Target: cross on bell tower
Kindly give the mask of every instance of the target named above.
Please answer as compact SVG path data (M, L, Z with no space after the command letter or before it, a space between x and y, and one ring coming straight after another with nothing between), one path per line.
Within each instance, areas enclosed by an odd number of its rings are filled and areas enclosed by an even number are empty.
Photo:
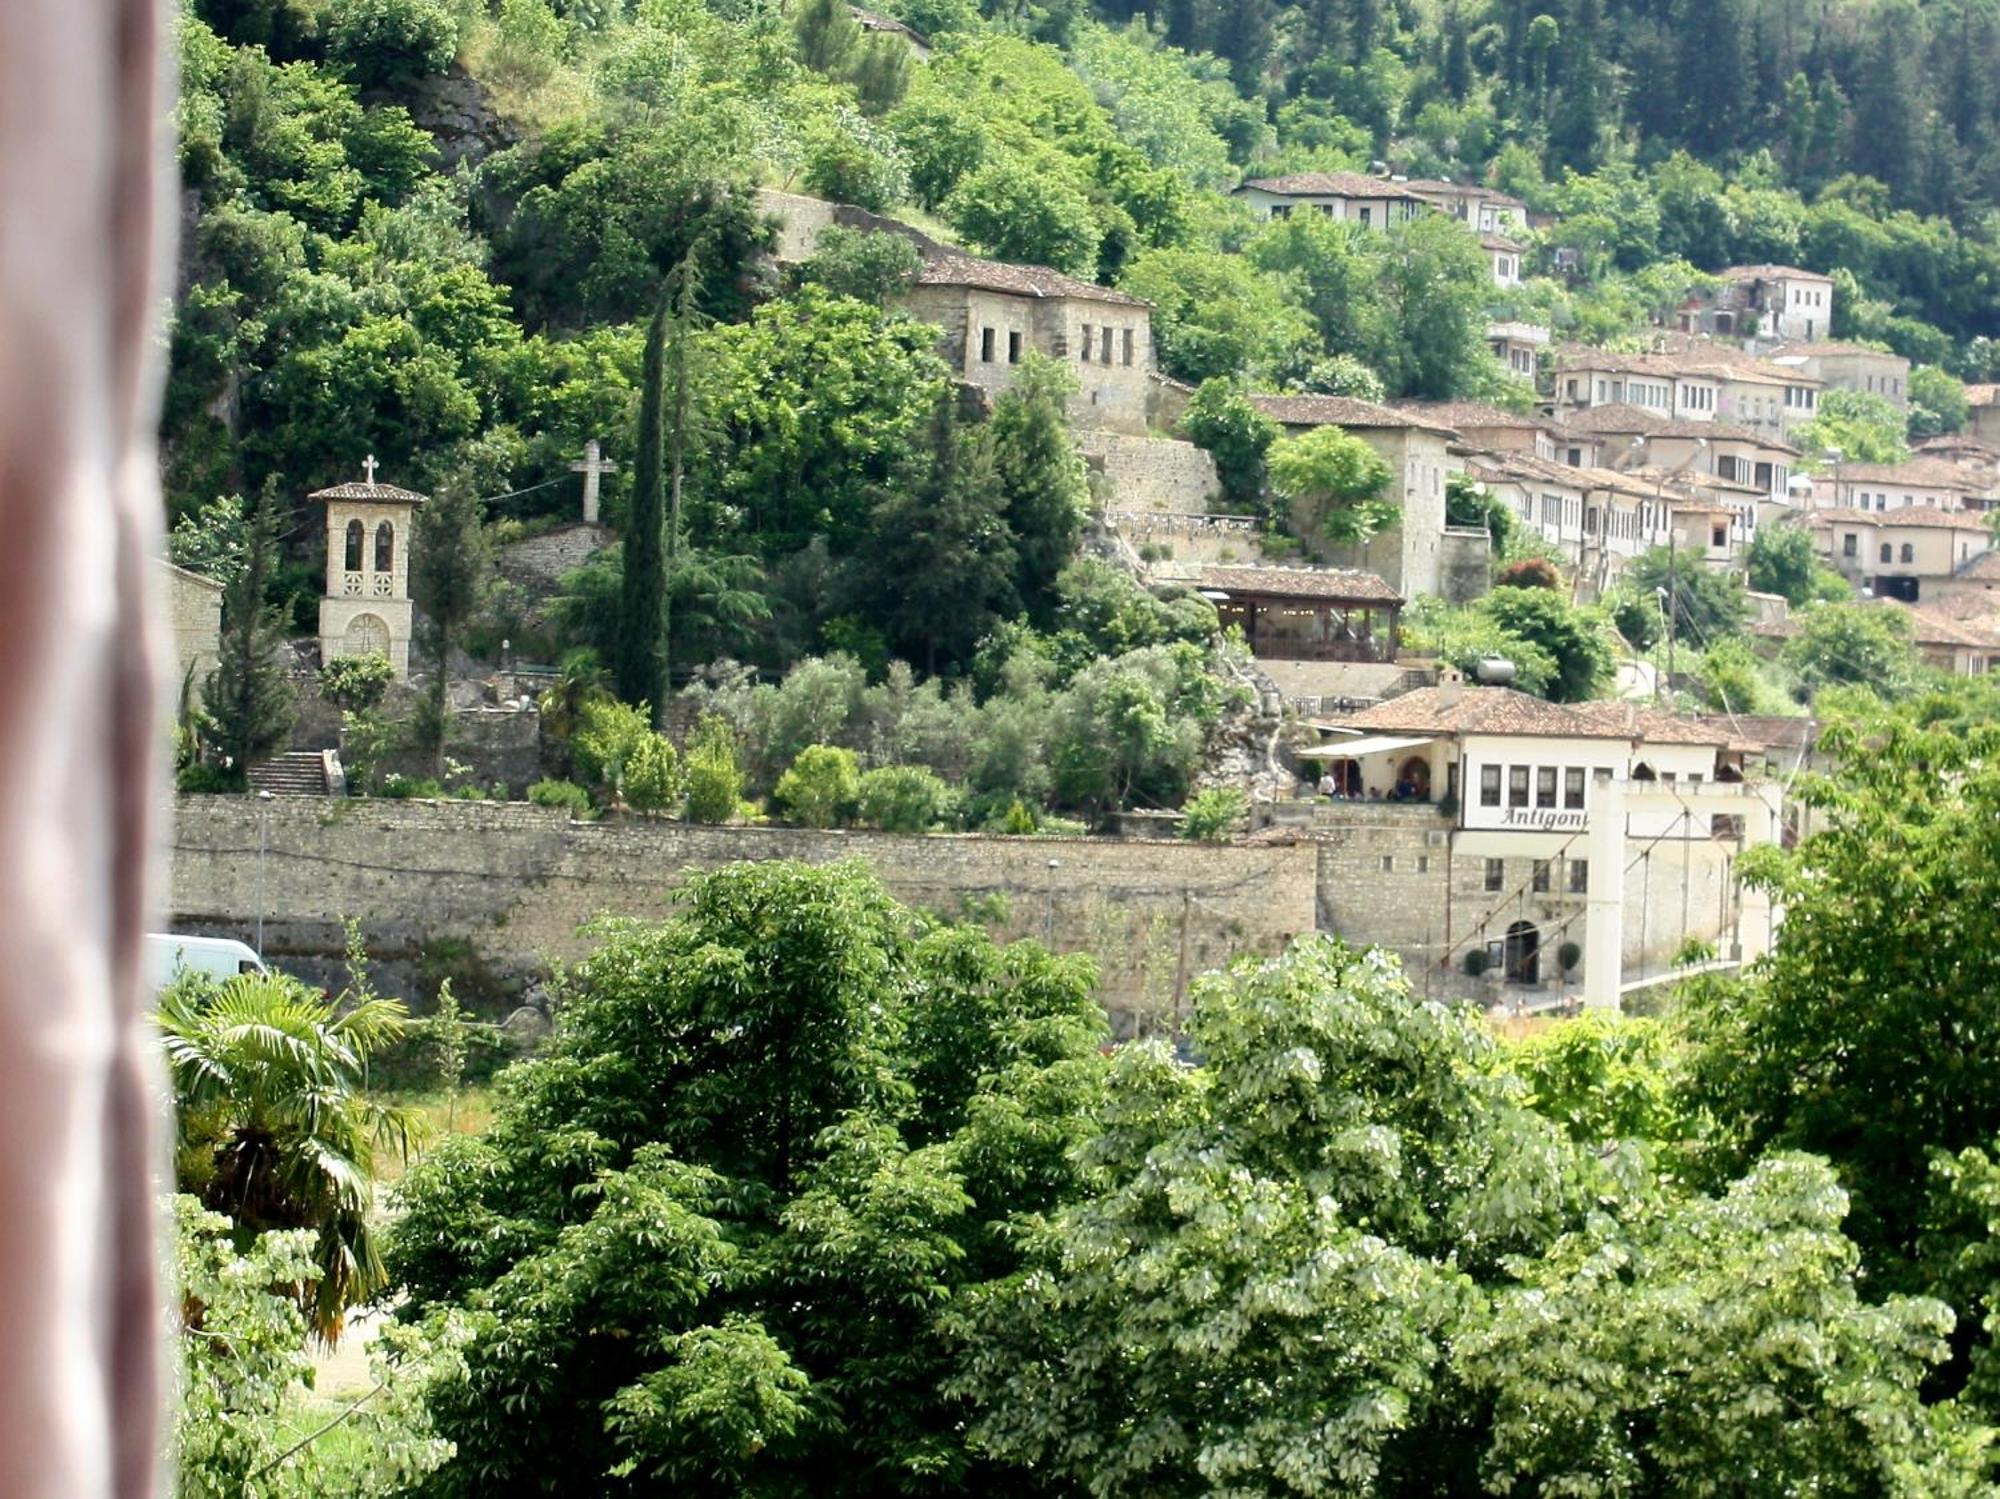
M596 525L599 520L599 484L601 475L617 471L616 461L601 458L601 445L596 437L586 440L583 460L570 462L569 469L583 474L582 517L585 524Z

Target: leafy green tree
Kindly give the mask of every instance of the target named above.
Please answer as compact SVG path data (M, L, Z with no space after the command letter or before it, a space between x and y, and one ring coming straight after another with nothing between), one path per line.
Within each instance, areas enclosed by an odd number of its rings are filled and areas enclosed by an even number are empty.
M1700 559L1662 547L1656 547L1629 562L1623 575L1630 586L1659 600L1679 642L1700 650L1740 631L1748 607L1740 582L1703 564Z
M823 286L830 295L854 299L884 308L913 284L922 265L922 257L915 244L904 236L886 231L856 231L832 224L820 235L812 255L800 265L801 282Z
M1001 493L1015 561L1013 591L1030 618L1045 623L1054 609L1057 577L1072 558L1090 509L1090 494L1085 464L1069 429L1065 403L1078 387L1074 375L1064 366L1031 351L1018 367L1012 385L996 399L988 426L994 472Z
M1007 157L987 162L968 173L941 208L953 227L981 250L1002 260L1048 266L1077 275L1090 276L1095 267L1100 230L1087 198L1061 173L1044 170L1041 163L1027 157Z
M1096 818L1142 798L1159 806L1179 803L1199 762L1207 728L1219 715L1220 695L1197 647L1184 645L1150 646L1084 666L1052 708L1047 749L1055 792L1063 802Z
M1590 1012L1508 1046L1498 1061L1527 1086L1522 1102L1555 1123L1581 1144L1597 1145L1623 1140L1666 1142L1684 1137L1693 1129L1676 1088L1676 1036L1665 1024L1651 1019Z
M1896 463L1908 459L1907 417L1884 397L1866 392L1830 388L1820 394L1815 418L1797 429L1792 439L1809 454L1839 449L1844 463Z
M1754 591L1780 595L1795 610L1817 602L1846 600L1852 592L1840 575L1820 561L1810 531L1802 526L1764 525L1754 534L1746 553L1748 587Z
M1431 399L1450 399L1481 392L1493 384L1499 369L1485 342L1485 306L1491 282L1489 263L1475 236L1449 215L1425 213L1390 231L1386 292L1396 334L1391 354L1384 360L1383 375L1400 394Z
M1125 270L1120 287L1151 302L1154 339L1160 363L1168 375L1197 384L1222 376L1261 376L1296 365L1314 340L1308 316L1285 298L1282 281L1262 275L1240 257L1197 248L1164 248L1145 252Z
M669 419L668 344L682 345L689 331L678 325L670 296L663 291L648 328L639 415L635 483L624 545L615 672L618 691L629 702L663 705L669 690L667 568L668 484L665 429ZM685 386L685 379L674 380L675 393ZM686 362L678 357L673 362L683 372Z
M1312 318L1320 348L1329 355L1345 355L1372 365L1384 360L1394 340L1393 313L1386 300L1384 281L1389 262L1384 236L1369 227L1312 213L1303 213L1269 223L1247 249L1249 261L1268 275L1287 279L1294 302Z
M192 974L176 980L161 995L157 1017L176 1104L175 1172L180 1187L251 1234L280 1229L310 1231L313 1274L301 1283L301 1299L316 1334L330 1342L338 1337L346 1313L386 1284L374 1228L374 1150L386 1138L407 1149L412 1116L372 1101L366 1094L368 1061L402 1034L405 1016L400 1002L360 993L345 1010L283 974L247 974L219 983Z
M940 396L929 426L925 451L914 459L914 473L876 506L873 519L874 544L858 563L862 592L892 647L920 662L927 674L965 662L995 622L1013 609L1016 550L1007 515L1010 497L996 466L996 434L990 424L962 428L947 397Z
M217 664L205 684L202 698L207 710L201 730L209 748L233 777L240 779L250 767L270 757L285 743L295 717L290 682L278 655L283 646L282 620L266 601L279 563L274 492L267 486L250 518L241 568L222 599L224 623Z
M694 877L683 889L679 915L663 925L618 923L574 974L551 1051L517 1068L492 1131L433 1151L410 1175L392 1249L411 1320L461 1307L471 1335L457 1369L432 1382L426 1404L456 1454L432 1485L445 1496L540 1489L557 1495L754 1494L992 1490L1008 1481L964 1448L964 1408L940 1389L955 1357L941 1313L971 1288L1014 1276L1026 1225L1074 1193L1072 1156L1100 1096L1102 1019L1091 1000L1088 962L994 943L977 929L934 925L895 905L862 868L768 861ZM510 1410L532 1402L537 1419L524 1424Z
M776 783L774 799L784 807L788 818L802 827L827 828L842 824L851 814L859 797L860 775L857 758L851 750L827 745L808 745Z
M435 1365L428 1359L410 1360L394 1334L382 1346L396 1345L395 1374L386 1374L377 1396L342 1411L335 1441L310 1441L328 1428L299 1436L303 1416L318 1414L303 1398L312 1376L307 1320L287 1288L315 1275L313 1234L308 1230L274 1231L241 1243L228 1217L206 1210L190 1195L173 1198L173 1285L178 1293L177 1387L170 1453L179 1493L190 1499L299 1499L312 1494L339 1493L365 1499L408 1492L450 1455L414 1394ZM439 1340L437 1361L451 1359L449 1339Z
M350 66L359 84L378 87L406 84L423 75L443 73L451 62L458 43L458 23L450 8L439 0L330 0L325 21L329 56Z
M735 736L726 719L711 713L702 717L687 742L685 758L686 814L694 822L720 824L735 816L743 796L743 776L738 764Z
M1504 629L1491 614L1475 606L1453 607L1438 598L1427 596L1415 599L1402 618L1402 638L1407 649L1448 663L1473 679L1481 660L1505 659L1515 667L1514 687L1524 692L1550 697L1559 678L1558 662L1542 644Z
M1932 722L1930 705L1911 701L1889 710L1869 698L1827 708L1816 751L1835 770L1794 785L1814 827L1788 857L1771 853L1746 872L1784 904L1783 935L1769 958L1739 982L1703 981L1690 990L1692 1106L1711 1110L1721 1126L1718 1169L1735 1170L1767 1148L1805 1149L1829 1157L1854 1202L1853 1233L1889 1289L1911 1289L1910 1257L1920 1231L1930 1154L1988 1147L2000 1128L2000 1070L1994 1060L1995 926L2000 920L2000 860L1995 854L2000 762L1989 723Z
M1287 503L1290 525L1299 536L1359 544L1400 520L1401 504L1386 494L1392 475L1388 465L1365 441L1334 426L1322 426L1295 437L1280 438L1270 449L1268 461L1271 489Z
M1908 382L1909 411L1907 421L1907 435L1912 442L1931 436L1962 431L1968 420L1969 408L1963 384L1948 372L1933 365L1917 365L1911 369Z
M1549 658L1555 669L1544 690L1553 701L1586 701L1596 696L1610 680L1614 663L1608 621L1599 610L1570 605L1561 595L1544 588L1495 587L1477 603L1478 610L1507 635L1529 643Z
M653 729L649 704L629 705L602 696L588 700L580 711L578 726L569 743L577 773L587 782L601 788L609 800L643 812L668 811L679 799L681 785L677 758L671 743Z
M1820 1489L1969 1495L1983 1490L1981 1443L1969 1414L1955 1403L1929 1404L1922 1387L1946 1358L1953 1313L1935 1299L1894 1296L1877 1305L1863 1300L1858 1254L1840 1230L1847 1200L1826 1163L1806 1156L1770 1156L1719 1198L1667 1203L1624 1224L1574 1233L1524 1269L1523 1285L1500 1292L1489 1324L1469 1332L1455 1351L1456 1371L1473 1392L1493 1401L1493 1430L1481 1470L1491 1489L1530 1487L1545 1492L1685 1492L1732 1472L1778 1492Z
M1478 1065L1490 1045L1474 1021L1412 997L1392 958L1309 935L1274 960L1245 963L1197 982L1189 1037L1201 1068L1180 1067L1161 1043L1125 1046L1116 1058L1091 1159L1091 1194L1042 1225L1030 1242L1033 1270L969 1303L970 1345L957 1385L978 1403L973 1439L983 1449L1081 1490L1104 1494L1468 1492L1477 1437L1462 1427L1444 1375L1453 1342L1477 1317L1476 1275L1493 1276L1507 1254L1531 1254L1582 1220L1595 1163Z
M433 651L435 673L431 687L431 711L436 726L434 774L442 776L451 653L457 634L480 610L492 583L491 547L482 519L482 504L468 483L461 481L447 486L418 511L408 564L412 596L423 611Z
M1823 603L1802 614L1799 633L1785 643L1783 656L1808 698L1826 687L1856 686L1888 696L1910 683L1917 667L1909 616L1895 604Z
M1791 705L1782 693L1768 684L1762 664L1742 637L1728 637L1701 653L1694 674L1701 699L1710 710L1726 713L1783 713Z
M1201 382L1180 422L1180 434L1207 451L1215 464L1223 501L1235 513L1260 513L1264 509L1268 452L1282 432L1278 424L1252 406L1241 379L1219 375Z
M857 816L862 823L891 833L916 834L930 831L947 813L951 800L950 790L935 772L924 766L892 765L870 770L859 777L856 793Z
M845 72L862 45L863 33L847 7L838 0L803 0L794 13L791 23L793 39L800 61L817 72L838 76Z
M168 538L168 558L176 565L213 579L227 589L245 565L246 517L240 496L220 495L204 506L184 513L175 520Z

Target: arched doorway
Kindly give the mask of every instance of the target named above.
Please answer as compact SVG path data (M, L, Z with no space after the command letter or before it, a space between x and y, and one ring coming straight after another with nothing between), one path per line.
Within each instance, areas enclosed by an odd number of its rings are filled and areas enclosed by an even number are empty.
M1335 782L1337 795L1348 798L1358 798L1364 795L1362 773L1358 763L1352 760L1341 760L1330 763L1330 772Z
M390 636L388 627L380 617L370 613L361 613L349 621L343 640L343 654L352 656L373 654L387 656L389 652Z
M1533 923L1518 920L1507 928L1503 948L1503 961L1505 977L1510 982L1532 985L1539 983L1539 932Z
M1400 767L1397 774L1397 789L1399 797L1409 800L1426 801L1430 800L1431 772L1428 760L1418 756L1410 756Z

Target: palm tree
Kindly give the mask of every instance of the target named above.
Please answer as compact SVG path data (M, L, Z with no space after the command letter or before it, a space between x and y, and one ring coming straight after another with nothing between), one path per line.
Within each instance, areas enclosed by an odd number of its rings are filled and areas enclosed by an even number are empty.
M282 974L246 974L221 982L185 975L163 992L157 1018L178 1107L175 1165L179 1188L230 1216L244 1233L303 1228L318 1230L318 1279L300 1294L316 1333L329 1344L338 1338L346 1311L386 1285L387 1278L369 1221L374 1201L375 1146L395 1140L406 1152L415 1114L375 1103L364 1095L369 1059L402 1034L408 1015L399 1001L365 995L342 1014L337 1004Z

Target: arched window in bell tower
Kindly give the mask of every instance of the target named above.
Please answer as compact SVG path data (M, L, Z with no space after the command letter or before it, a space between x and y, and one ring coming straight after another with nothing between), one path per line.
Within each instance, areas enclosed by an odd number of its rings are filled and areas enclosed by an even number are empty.
M359 572L363 565L364 525L358 518L348 523L345 533L345 570L349 572Z
M379 573L387 573L393 570L394 550L394 529L391 523L385 520L379 524L375 535L374 570Z

